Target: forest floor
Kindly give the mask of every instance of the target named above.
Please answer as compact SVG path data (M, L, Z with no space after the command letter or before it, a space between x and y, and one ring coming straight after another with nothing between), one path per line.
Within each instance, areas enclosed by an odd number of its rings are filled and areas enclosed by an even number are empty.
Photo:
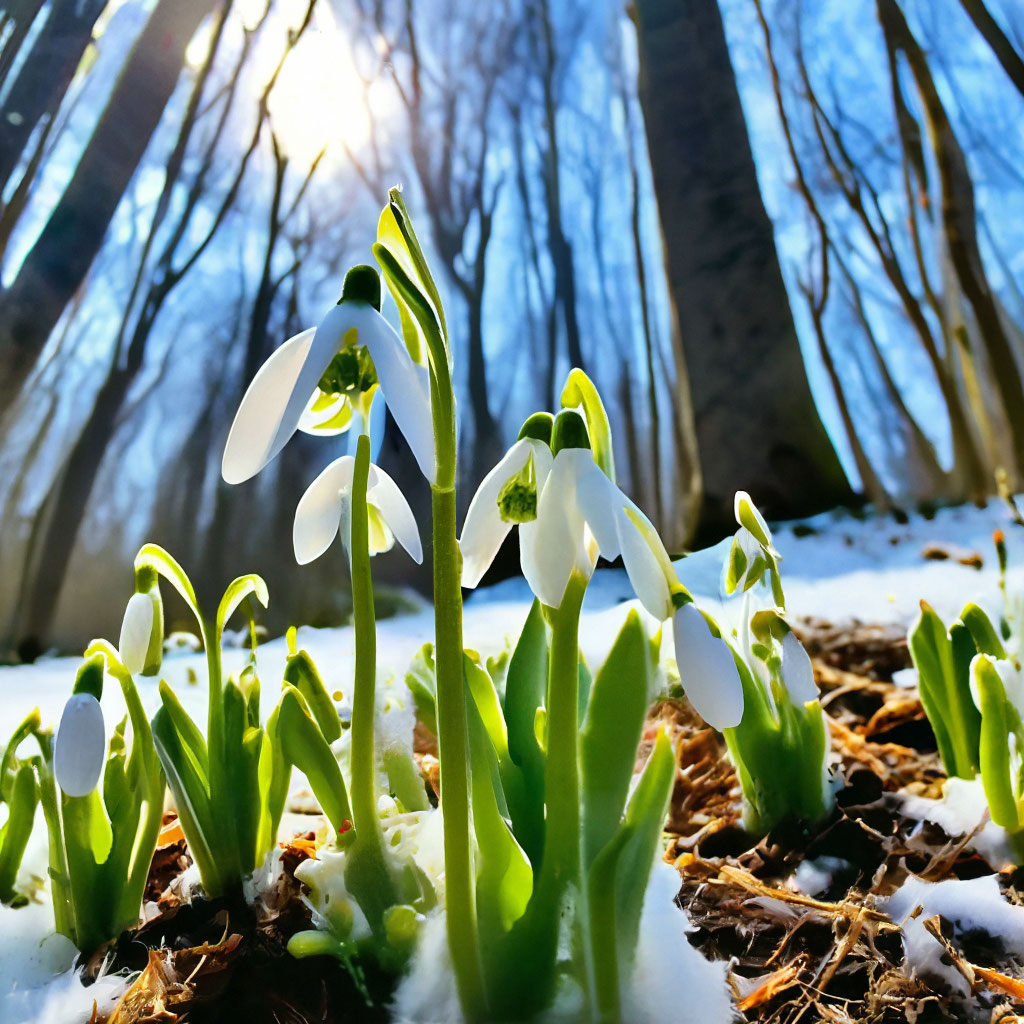
M942 799L944 778L914 685L904 636L922 597L948 620L970 599L997 613L1001 601L991 533L1006 530L1012 592L1024 593L1024 533L1005 504L994 502L985 509L958 506L906 521L826 515L776 531L789 613L811 653L830 724L838 809L813 832L785 828L756 844L741 830L738 786L719 739L682 701L664 700L651 709L650 723L667 722L677 737L681 768L669 817L667 858L681 871L680 901L695 926L690 941L710 958L729 961L736 1003L745 1020L766 1022L1015 1020L1023 1012L1024 874L1010 869L979 790L965 788ZM0 1021L82 1021L122 999L113 1024L143 1021L156 994L171 1017L188 1009L188 1021L223 1019L225 1005L257 1024L263 1020L384 1019L361 1010L347 975L284 956L286 937L307 924L291 874L264 901L258 918L161 892L189 861L171 821L151 874L149 921L138 935L117 944L115 964L142 972L126 996L126 979L108 974L87 990L69 970L75 953L56 935L45 896L23 910L0 909ZM0 670L0 735L8 735L34 703L46 722L58 719L77 661L64 658ZM523 581L512 580L476 594L466 605L466 644L496 654L521 626L528 606ZM594 577L580 642L589 661L600 664L630 606L625 574L607 569ZM399 676L432 631L431 608L416 600L407 614L380 622L380 661ZM329 692L352 676L352 630L300 630L299 641L319 665ZM286 870L307 855L318 822L298 777L283 831ZM206 716L201 656L183 651L165 661L166 674L192 715ZM723 547L681 561L680 576L709 611L718 599ZM266 682L280 675L287 649L281 638L260 646L260 674ZM24 871L45 874L45 834L37 827ZM969 888L926 890L915 902L913 877L932 883L965 882ZM157 685L144 680L143 701L154 711ZM227 651L226 670L242 668L245 652ZM429 768L430 738L419 731L418 746Z

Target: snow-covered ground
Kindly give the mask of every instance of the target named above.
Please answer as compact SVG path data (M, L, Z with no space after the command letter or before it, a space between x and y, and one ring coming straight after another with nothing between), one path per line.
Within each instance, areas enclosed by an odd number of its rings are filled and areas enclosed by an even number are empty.
M1010 582L1013 589L1024 587L1024 530L1014 524L1007 505L994 501L987 508L961 507L940 510L931 521L916 515L904 526L883 518L861 520L831 513L775 531L790 615L909 624L924 597L946 618L954 617L969 599L999 610L998 574L991 535L998 527L1006 532L1011 561ZM26 1007L41 1002L23 990L69 967L71 945L53 936L49 908L44 905L22 911L0 910L0 1021L28 1020ZM33 665L0 669L0 738L8 736L33 706L39 706L44 722L57 722L78 666L76 658L52 658ZM497 653L521 630L531 598L523 580L513 579L471 595L465 609L465 644L485 654ZM599 569L589 591L581 633L581 645L591 665L601 663L630 607L637 607L624 571ZM400 676L420 646L433 637L432 609L423 599L412 598L412 612L379 622L378 662L382 672ZM354 652L352 627L299 630L299 643L317 663L329 692L346 690L352 678ZM163 672L193 718L205 720L206 693L203 655L177 652L166 657ZM710 611L720 598L721 566L728 541L677 562L680 578ZM258 657L266 710L273 706L274 681L281 678L288 650L283 637L260 646ZM24 869L45 876L45 840L39 827ZM139 679L140 692L148 710L155 711L159 702L156 680ZM225 651L225 672L240 671L248 655L241 648ZM922 553L927 546L948 548L955 556L943 561L927 560ZM103 701L110 727L124 715L118 700ZM981 555L982 569L957 564L956 555ZM77 1020L67 1003L68 1014L50 1020Z
M939 510L931 521L915 515L903 526L888 518L855 519L847 515L828 513L775 531L789 613L793 615L910 624L923 597L950 619L971 599L997 612L1000 601L992 532L1003 528L1010 553L1010 590L1024 588L1024 529L1015 525L1005 504L993 500L986 509L964 506ZM0 668L0 737L7 736L34 704L40 706L44 721L57 721L79 661L74 658L51 658L26 666ZM522 628L531 598L524 580L516 577L470 595L465 605L465 644L485 654L497 653ZM615 569L598 570L588 592L581 634L581 647L592 664L601 662L629 608L638 607L624 571ZM433 636L432 608L422 598L409 594L414 611L378 622L378 661L383 671L403 672L416 651ZM353 630L347 626L329 629L300 628L299 643L316 661L329 691L344 690L351 679L354 655ZM720 599L721 567L728 545L727 541L678 561L679 576L697 598L712 603ZM191 714L205 716L206 686L188 679L205 679L202 654L169 654L163 672ZM280 679L287 653L283 637L259 647L259 670L269 702L273 680ZM978 554L984 562L982 569L961 565L953 558L941 561L925 559L923 552L927 546L944 547L959 554ZM143 702L154 712L159 702L155 680L139 679ZM241 670L248 655L240 649L225 651L225 672ZM110 722L122 717L115 701L109 704Z

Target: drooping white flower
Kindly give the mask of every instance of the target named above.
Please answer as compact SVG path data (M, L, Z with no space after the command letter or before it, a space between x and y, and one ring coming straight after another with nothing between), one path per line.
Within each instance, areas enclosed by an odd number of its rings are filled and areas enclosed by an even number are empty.
M553 458L550 448L545 442L531 438L517 440L492 470L484 477L469 506L460 541L460 547L463 559L462 586L474 589L492 562L505 538L514 525L527 523L536 517L538 496L551 470Z
M459 543L463 557L463 587L476 587L512 526L519 524L521 568L534 594L548 607L558 607L573 571L590 578L599 553L610 559L622 556L628 576L639 599L653 616L664 620L672 614L670 581L675 579L668 555L651 522L596 464L590 449L565 447L552 457L548 444L531 438L519 439L483 481L470 506Z
M792 631L785 633L782 643L782 672L783 680L791 701L798 706L818 699L819 693L814 677L812 662L806 650Z
M733 652L726 641L713 635L707 621L692 601L677 609L673 617L673 631L676 660L682 686L694 707L704 720L714 728L720 730L737 726L742 719L744 700L741 680Z
M306 564L324 553L339 533L345 547L349 550L351 494L355 460L352 455L344 455L327 466L310 485L298 503L293 526L293 543L296 560L300 564ZM370 553L374 554L391 549L396 539L417 563L422 562L422 547L416 522L409 504L393 479L372 463L369 467L366 496L369 524Z
M432 482L435 471L434 443L427 368L414 362L400 337L370 302L348 298L332 308L315 329L307 330L288 340L270 356L250 383L232 424L222 460L222 475L227 483L242 483L258 473L278 454L297 429L334 434L350 428L352 409L346 414L343 400L325 401L318 385L340 351L362 345L368 350L376 376L396 422L410 446L422 472Z
M95 788L101 775L106 752L104 719L99 701L90 693L72 694L66 704L54 739L53 750L54 776L62 791L72 797L85 796Z

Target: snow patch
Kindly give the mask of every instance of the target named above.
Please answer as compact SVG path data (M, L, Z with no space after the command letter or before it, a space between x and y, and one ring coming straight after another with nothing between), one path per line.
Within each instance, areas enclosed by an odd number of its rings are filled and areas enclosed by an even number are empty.
M446 917L443 911L438 910L427 916L407 974L403 977L395 993L392 1009L393 1018L396 1024L421 1024L430 1020L441 1024L461 1024L464 1020L459 1002L447 940Z
M654 865L645 894L632 980L624 995L623 1019L635 1024L659 1024L670 1019L681 1024L727 1024L735 1018L727 983L728 964L707 961L689 942L687 933L693 930L688 917L674 902L680 887L680 875L672 865L660 861Z
M1015 861L1004 829L989 819L987 801L980 778L970 780L954 777L943 783L943 797L937 800L915 795L903 794L899 795L901 811L909 817L938 824L950 837L965 836L978 829L968 845L996 869Z
M906 963L912 976L917 976L931 983L938 982L963 999L970 995L969 983L952 964L948 963L944 948L925 928L925 922L938 914L952 923L955 937L971 931L980 931L1000 941L1007 951L1024 949L1024 907L1011 906L1000 892L997 876L991 875L969 880L947 880L932 884L912 875L884 904L884 909L895 922L901 925Z
M827 890L832 886L835 875L851 867L850 862L844 859L832 856L823 856L818 858L804 861L799 865L791 880L793 887L800 892L810 897L814 897Z
M104 976L86 988L73 966L77 951L70 939L54 932L52 908L48 902L34 902L17 909L0 906L0 1020L7 1024L82 1024L91 1018L94 1000L101 1012L109 1012L128 985L128 979L118 976Z

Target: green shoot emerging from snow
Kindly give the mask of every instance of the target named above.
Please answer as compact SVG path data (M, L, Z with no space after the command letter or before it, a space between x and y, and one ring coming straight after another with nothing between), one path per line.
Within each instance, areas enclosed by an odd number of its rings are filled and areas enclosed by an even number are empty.
M945 769L949 775L971 780L980 775L992 820L1006 831L1017 862L1024 863L1024 776L1020 757L1024 746L1024 678L1021 667L1021 597L1008 594L1006 583L1007 556L1004 535L997 530L995 538L1004 608L997 628L982 608L969 603L948 629L927 602L921 601L921 613L909 633L908 643L919 677L919 688L922 704L933 728Z
M717 693L701 695L715 713L696 707L711 724L721 727L740 780L744 800L746 828L762 835L787 818L814 824L832 809L833 797L827 774L828 736L809 657L787 622L778 553L774 547L770 530L748 495L740 491L736 497L736 518L739 526L725 564L725 592L743 592L737 608L735 602L725 606L725 613L736 612L729 627L685 604L675 616L676 658L683 685L700 676L717 687ZM743 712L739 721L718 721L737 718L736 708Z

